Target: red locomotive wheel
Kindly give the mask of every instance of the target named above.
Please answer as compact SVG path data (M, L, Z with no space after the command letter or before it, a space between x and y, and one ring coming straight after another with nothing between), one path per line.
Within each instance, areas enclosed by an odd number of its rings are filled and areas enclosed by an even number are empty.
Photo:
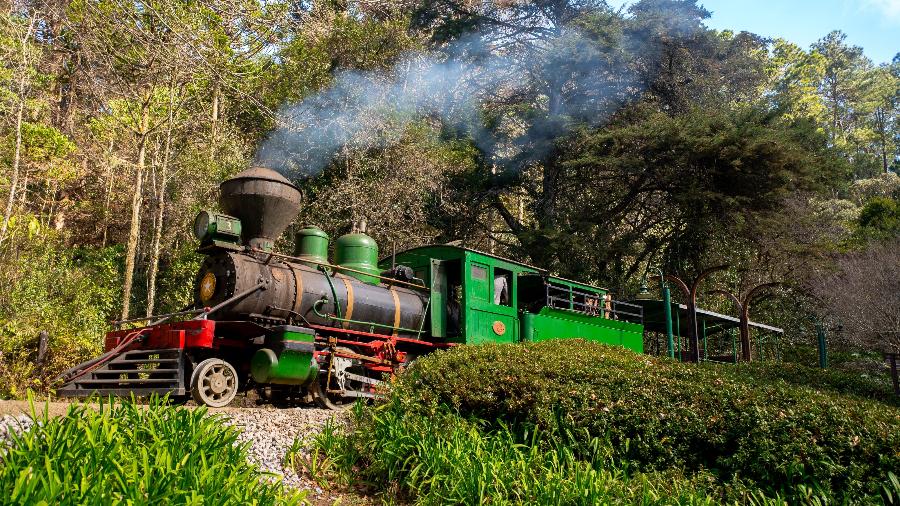
M216 358L211 358L203 361L195 367L191 379L191 394L194 400L199 404L211 407L223 407L228 405L236 395L238 387L238 378L236 370L226 361Z

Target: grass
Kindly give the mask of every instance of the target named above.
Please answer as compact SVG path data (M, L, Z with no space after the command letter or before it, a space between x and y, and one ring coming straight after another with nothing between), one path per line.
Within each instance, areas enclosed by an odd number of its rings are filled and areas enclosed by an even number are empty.
M312 441L309 460L317 460L319 467L305 469L342 486L362 486L364 490L379 490L386 503L411 501L420 504L674 504L697 505L716 504L715 498L703 492L713 482L709 476L696 475L690 479L676 472L632 473L625 468L610 466L600 454L595 461L585 461L576 457L563 441L533 433L524 441L508 429L486 431L479 424L450 415L431 417L419 416L384 407L374 410L367 410L356 421L370 433L347 433L337 429L324 431ZM368 483L358 483L362 476Z
M225 424L222 415L209 415L203 407L195 410L169 406L159 399L154 399L146 406L127 401L104 403L95 408L72 405L65 416L55 418L36 411L32 400L33 418L37 423L30 429L13 436L0 468L0 493L7 504L107 505L112 504L251 504L263 505L301 504L304 495L290 492L280 484L271 482L256 466L248 463L246 444L238 444L238 429Z
M824 393L740 369L698 367L634 354L621 349L575 341L520 345L463 347L422 358L398 379L383 404L357 410L353 431L327 430L309 444L317 468L308 470L341 485L367 484L389 497L397 496L422 504L454 503L607 504L669 504L900 503L900 412L893 405Z

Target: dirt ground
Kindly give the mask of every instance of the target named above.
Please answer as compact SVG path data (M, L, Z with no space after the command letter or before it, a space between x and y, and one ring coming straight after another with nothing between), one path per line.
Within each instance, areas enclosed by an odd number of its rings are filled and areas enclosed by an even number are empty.
M46 398L35 398L34 403L34 409L39 415L46 408L50 416L53 417L65 415L70 405L79 401L52 401L48 403ZM32 407L28 400L0 400L0 416L5 415L11 415L15 416L23 414L30 416L32 412ZM228 413L250 409L269 410L276 409L269 405L262 405L260 406L242 406L219 408L207 408L211 412L221 412ZM85 403L86 406L97 407L97 403ZM190 403L185 406L191 408L195 406Z

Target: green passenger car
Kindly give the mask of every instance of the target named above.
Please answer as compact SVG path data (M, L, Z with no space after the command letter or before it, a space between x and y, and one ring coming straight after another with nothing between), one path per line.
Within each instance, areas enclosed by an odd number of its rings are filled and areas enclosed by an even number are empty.
M643 329L641 307L612 300L605 289L552 276L538 268L474 250L448 245L418 247L382 260L380 267L384 269L392 268L392 263L409 267L431 289L430 316L430 334L433 339L446 342L472 344L487 342L497 343L575 338L623 346L639 353L643 352Z

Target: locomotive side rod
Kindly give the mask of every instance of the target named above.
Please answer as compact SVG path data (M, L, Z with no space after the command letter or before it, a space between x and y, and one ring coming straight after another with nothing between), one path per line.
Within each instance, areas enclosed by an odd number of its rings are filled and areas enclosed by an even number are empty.
M204 311L192 320L201 320L218 311L235 303L260 290L265 290L268 288L262 282L251 288L239 293L224 301Z
M164 322L172 317L190 315L203 312L202 309L187 309L176 312L129 319L125 320L117 320L110 323L115 328L119 328L122 324L139 322L144 321L149 321L148 326L153 326ZM156 321L150 321L156 318Z

